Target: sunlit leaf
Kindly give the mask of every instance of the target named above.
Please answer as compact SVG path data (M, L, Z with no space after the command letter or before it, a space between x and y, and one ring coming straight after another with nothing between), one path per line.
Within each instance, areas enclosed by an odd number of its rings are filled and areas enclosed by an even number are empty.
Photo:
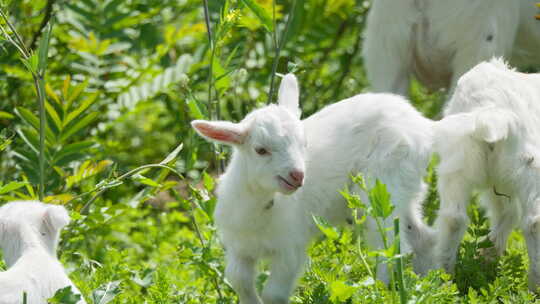
M74 293L71 286L67 286L67 287L57 290L54 296L46 301L48 302L46 303L55 304L77 304L81 298L82 298L80 294L78 294Z
M65 141L70 137L96 120L100 113L98 112L92 112L87 115L68 128L67 129L61 136L61 141Z
M51 98L59 105L63 104L62 103L60 98L59 97L50 86L49 83L46 83L45 88L47 95Z
M339 238L339 234L336 228L330 225L323 217L315 215L312 214L312 217L315 223L319 229L324 235L333 240L337 240Z
M63 125L64 127L70 123L72 121L77 118L95 102L96 102L98 95L98 93L93 93L95 94L92 94L84 100L81 103L76 109L68 113L65 120L64 119Z
M62 194L54 195L50 196L46 196L44 199L44 202L49 203L64 205L68 202L74 198L75 197L71 194L66 193Z
M143 184L153 187L160 187L162 186L158 183L140 174L136 174L132 176L132 180L133 179Z
M34 153L35 155L39 155L39 151L37 147L39 146L39 140L36 134L32 134L29 130L17 129L17 133L19 136L27 145Z
M160 164L168 164L174 160L175 160L178 155L182 149L183 147L183 143L180 143L165 159L160 162Z
M221 65L220 61L216 58L214 58L213 68L213 72L215 80L215 86L218 91L222 91L228 89L230 86L230 79L229 74L233 71L231 70L227 70Z
M39 131L40 127L40 123L39 118L30 111L26 109L21 107L17 107L14 112L21 118L32 126L37 131ZM46 127L45 136L48 141L52 143L56 141L54 135L52 131L49 127Z
M43 32L40 38L38 48L38 63L37 70L41 74L43 74L47 66L48 56L49 43L50 39L50 35L52 28L52 24L50 20L48 24L43 30Z
M25 186L28 183L24 182L20 182L14 181L2 186L0 186L0 195L3 194L10 192Z
M31 74L36 74L37 70L37 57L34 52L34 54L32 54L30 58L27 59L23 58L20 59L23 64Z
M68 176L66 180L66 184L67 188L71 188L73 185L78 183L84 179L95 175L105 170L109 166L114 162L108 160L104 160L94 163L89 160L84 162L77 168L75 172L72 176Z
M206 172L203 172L203 182L205 187L208 191L212 191L214 189L215 183L214 179L211 175Z
M30 182L29 184L28 178L23 173L22 178L24 183L25 181L25 187L27 191L33 199L37 197L35 193L34 189L31 184Z
M255 15L260 21L264 27L267 31L271 32L274 30L273 26L273 22L272 18L265 9L255 2L256 1L250 0L242 0L242 1Z
M330 284L330 300L334 303L341 303L345 302L352 297L355 292L358 288L359 287L348 285L342 281L335 281Z
M45 100L45 107L47 112L51 118L58 130L62 130L62 123L60 117L56 111L53 106L52 106L47 102Z
M102 285L93 291L92 290L92 295L91 297L94 304L106 304L112 301L120 292L120 281L115 281L107 283L106 283Z
M70 161L76 160L75 156L79 155L80 156L84 155L85 152L88 152L88 148L89 149L96 144L92 141L82 141L80 142L73 143L65 146L59 151L55 154L54 153L53 163L58 166L64 165Z
M15 136L15 134L10 130L6 128L6 129L0 131L0 152L4 150L11 144L13 139Z
M305 16L305 9L304 5L306 0L296 0L295 5L293 11L289 13L289 18L292 18L288 29L286 33L285 32L283 37L284 41L289 41L298 36L301 31ZM289 68L289 72L295 73L293 69Z
M0 119L13 119L14 117L15 116L7 112L1 111L0 112Z
M390 195L387 190L386 185L382 183L377 179L374 187L370 190L369 195L370 202L374 212L374 216L381 217L385 219L389 217L392 213L394 206L392 205Z
M67 75L63 82L62 91L62 95L64 99L67 99L68 97L69 89L71 80L71 76L69 75Z
M145 269L143 272L135 274L132 278L132 281L136 283L138 285L145 288L150 286L153 282L153 278L154 270L152 269Z
M69 96L66 96L67 102L65 109L66 111L70 109L72 104L81 94L86 88L88 84L88 79L85 80L85 81L77 85L73 89L69 94Z
M200 209L209 220L212 220L213 218L214 211L217 203L217 201L215 197L210 197L212 198L208 199L201 204L200 205Z
M195 119L203 119L205 118L200 109L198 103L195 99L189 99L185 102L187 103L190 115L192 117Z

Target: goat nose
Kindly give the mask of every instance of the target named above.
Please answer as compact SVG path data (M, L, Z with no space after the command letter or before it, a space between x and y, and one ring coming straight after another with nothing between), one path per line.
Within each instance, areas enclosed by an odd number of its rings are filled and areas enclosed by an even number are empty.
M294 170L289 173L290 177L295 181L301 184L303 184L304 174L302 171L298 170Z

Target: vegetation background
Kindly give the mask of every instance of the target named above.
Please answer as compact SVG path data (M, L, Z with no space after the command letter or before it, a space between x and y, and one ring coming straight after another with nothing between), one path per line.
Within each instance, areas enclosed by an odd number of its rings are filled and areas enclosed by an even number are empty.
M301 104L305 117L326 105L368 90L361 54L363 29L370 1L352 0L212 0L208 1L178 0L3 0L0 7L13 29L1 17L0 54L0 204L14 200L38 199L42 189L44 202L64 205L70 210L73 221L63 233L59 254L71 277L90 303L235 303L236 296L223 276L223 254L212 223L212 211L216 201L212 191L229 151L217 149L196 136L188 123L197 118L239 120L252 109L271 101L272 73L296 72L301 85ZM526 289L526 250L522 237L515 233L511 236L507 254L500 259L486 258L491 244L485 240L488 230L483 213L473 206L470 210L472 224L461 247L455 277L436 271L424 278L414 276L405 257L404 288L389 287L371 278L377 253L365 246L360 233L319 223L324 234L310 249L311 258L292 298L292 303L396 303L400 301L398 291L406 290L409 303L532 303L536 297ZM411 100L426 116L437 117L446 92L430 93L414 82L411 86ZM432 185L426 203L426 220L432 221L438 204L435 190L436 176L431 168L426 180ZM29 52L26 59L9 39L16 40L15 29ZM50 301L54 303L72 303L67 292ZM262 264L257 286L263 285L268 273ZM43 116L40 120L40 103L35 88L41 88ZM40 143L40 121L47 125L41 134L45 141Z

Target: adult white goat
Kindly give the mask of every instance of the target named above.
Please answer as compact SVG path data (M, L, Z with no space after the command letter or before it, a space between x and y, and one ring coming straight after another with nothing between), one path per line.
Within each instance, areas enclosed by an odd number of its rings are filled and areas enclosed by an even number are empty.
M232 159L221 179L217 191L218 201L214 215L219 234L226 251L226 276L236 291L242 304L261 304L254 285L256 277L255 267L260 258L270 258L271 274L262 293L262 299L265 304L287 303L306 257L306 247L318 230L312 219L312 213L323 217L333 224L344 223L352 215L339 191L350 182L350 175L361 173L369 180L380 179L387 187L400 218L404 239L416 251L415 267L422 272L424 263L430 265L423 254L432 246L429 229L422 221L420 210L425 188L422 179L429 160L432 146L432 122L421 115L401 97L389 94L362 94L326 107L305 120L300 120L298 84L294 75L288 73L282 81L279 91L278 103L251 112L239 123L195 120L192 125L205 139L233 146ZM368 241L379 249L383 246L371 219L368 224ZM379 271L379 278L387 280L385 271Z
M534 19L536 11L535 4L538 0L454 0L450 1L432 0L373 0L368 16L366 34L363 51L364 61L368 78L374 91L383 92L392 92L404 95L408 93L410 76L414 75L424 85L433 89L442 88L452 88L461 75L480 62L499 55L509 58L511 63L519 67L540 66L540 21Z
M441 202L439 214L435 224L438 238L434 260L448 271L453 271L456 258L456 252L467 225L466 207L473 190L480 190L484 196L483 204L487 209L492 226L489 238L493 241L498 254L503 254L508 236L514 226L520 223L527 243L530 262L529 279L529 287L534 290L540 285L540 108L540 74L525 74L511 70L500 60L495 59L478 65L459 79L455 91L446 109L446 114L462 113L460 118L456 117L454 128L440 128L440 141L435 143L441 157L439 169L439 190Z
M56 257L56 250L59 239L59 233L62 228L69 223L70 218L64 207L55 205L50 205L39 202L12 202L0 207L0 245L8 270L0 273L0 304L21 304L23 297L23 292L27 292L27 304L46 304L48 298L52 297L58 289L71 285L74 292L78 291L66 274L63 267ZM86 303L82 300L78 303Z

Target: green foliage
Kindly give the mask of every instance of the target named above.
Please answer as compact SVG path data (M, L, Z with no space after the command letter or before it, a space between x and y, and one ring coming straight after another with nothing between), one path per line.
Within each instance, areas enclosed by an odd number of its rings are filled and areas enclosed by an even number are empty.
M323 218L319 216L313 215L311 216L319 229L324 235L330 239L335 240L339 238L339 233L336 228L332 226Z
M119 288L119 284L118 280L113 282L109 282L102 285L96 289L92 292L92 302L96 304L106 304L112 301L120 291Z
M80 295L74 293L71 286L66 287L58 290L53 297L47 300L49 304L75 304L81 299Z
M293 70L300 80L302 106L305 117L333 102L369 90L360 55L363 29L370 2L358 0L302 0L290 1L254 0L230 0L208 1L212 48L208 39L201 0L109 0L53 1L53 21L41 29L49 0L4 1L0 7L14 27L0 20L0 202L38 198L42 189L46 202L66 205L73 221L63 232L58 255L88 303L235 303L236 295L224 277L224 251L219 243L212 216L216 205L215 190L220 161L226 159L228 151L218 151L192 132L189 121L214 117L236 121L268 101L273 70L282 75ZM334 227L321 217L312 217L324 235L309 248L310 260L292 299L292 303L399 303L404 290L409 303L533 303L537 298L527 291L527 256L523 238L517 233L511 236L506 256L492 260L487 240L487 221L474 203L469 211L472 223L460 248L455 277L435 270L421 279L412 272L408 256L400 255L398 242L388 243L379 252L365 246L361 227L368 213L377 219L381 236L391 232L381 227L394 208L383 184L352 176L353 183L367 195L370 205L347 188L342 193L352 210L356 229ZM438 117L446 92L430 92L414 81L411 86L411 102L428 117ZM431 224L438 208L436 162L434 158L425 179L429 186L424 213ZM390 287L374 279L376 266L384 257L391 266L403 261L403 272L397 273ZM78 298L67 289L59 290L50 303L74 303ZM269 276L264 264L257 282L259 289ZM0 269L6 269L0 258ZM40 173L40 159L44 167Z
M376 180L375 185L369 192L369 198L371 205L373 209L372 215L384 219L388 218L392 214L394 207L391 202L390 195L386 190L386 186L378 180Z
M22 187L26 185L28 183L23 182L19 182L13 181L15 182L9 182L8 184L0 186L0 194L4 194Z
M262 7L254 1L252 0L242 0L242 1L257 17L267 31L272 32L274 29L272 18L268 12Z
M86 159L88 150L96 144L96 140L81 139L74 139L74 136L88 128L97 118L99 113L90 110L91 106L95 103L98 97L98 93L83 94L88 83L84 82L73 87L70 84L70 77L66 77L63 82L62 93L58 94L47 84L46 90L49 100L44 103L47 114L48 125L45 131L45 158L49 169L47 173L49 179L46 185L49 189L54 188L60 184L60 179L66 178L61 169L71 162ZM16 131L26 145L16 149L16 155L20 160L19 164L32 182L38 180L39 172L34 165L39 157L39 139L40 119L28 109L23 107L15 108L15 114L25 123Z

